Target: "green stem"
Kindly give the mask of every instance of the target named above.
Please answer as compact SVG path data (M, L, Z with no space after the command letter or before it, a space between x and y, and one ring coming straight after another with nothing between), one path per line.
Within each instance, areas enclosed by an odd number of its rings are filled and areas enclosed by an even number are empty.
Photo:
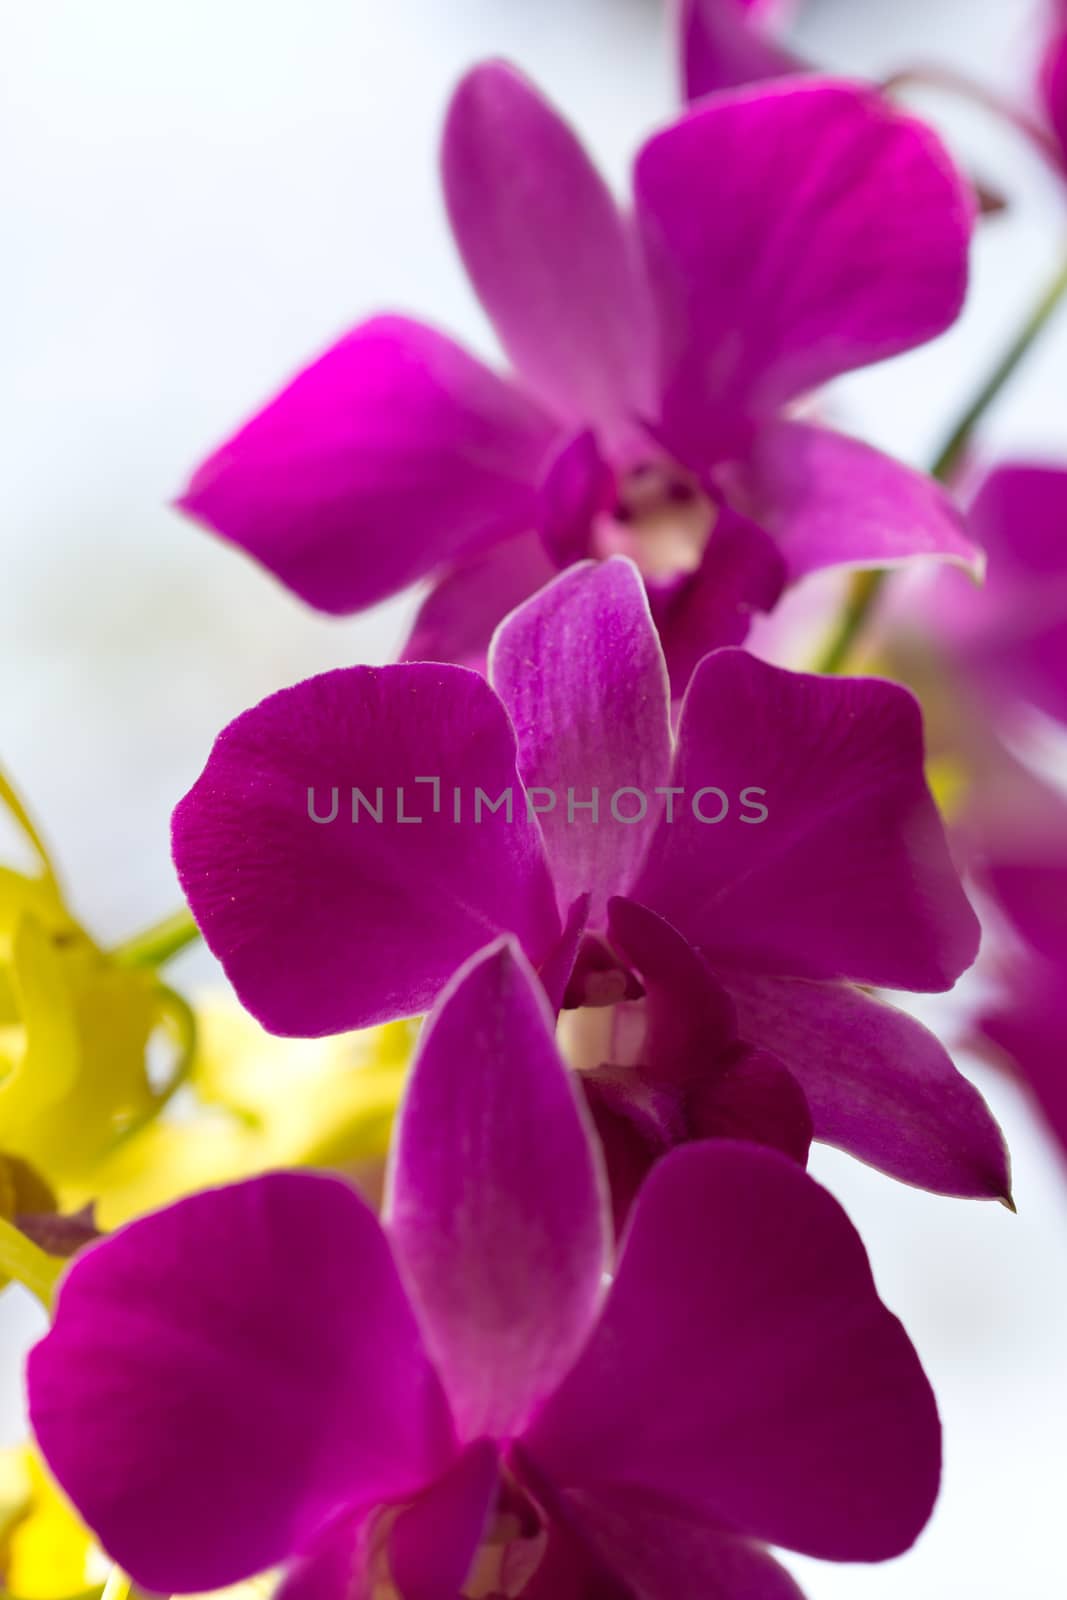
M1014 376L1067 294L1067 261L1065 261L1034 307L1019 334L976 397L963 415L931 469L932 476L943 482L950 481L965 455L977 425Z
M930 470L932 478L944 483L950 482L966 456L976 428L1010 382L1067 295L1067 265L1065 261L1034 307L1020 332L959 420ZM840 673L846 665L856 643L868 623L889 575L889 569L879 569L856 574L839 625L816 670L825 674Z
M888 576L887 569L858 572L852 579L844 610L832 639L818 663L816 671L822 674L833 675L843 671L855 645L875 607L881 590Z
M146 929L112 949L110 959L119 966L138 968L159 968L200 937L200 933L189 909L184 908Z
M0 1270L5 1278L13 1279L32 1292L46 1310L50 1311L57 1281L67 1264L65 1260L50 1256L32 1241L19 1231L15 1225L0 1216Z

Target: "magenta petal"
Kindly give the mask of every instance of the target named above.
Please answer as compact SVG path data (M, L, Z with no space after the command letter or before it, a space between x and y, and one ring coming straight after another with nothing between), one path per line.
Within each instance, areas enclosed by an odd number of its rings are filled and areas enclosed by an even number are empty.
M640 974L646 990L646 1034L641 1054L641 1065L652 1078L681 1086L688 1083L702 1066L710 1073L736 1040L736 1011L728 994L712 974L703 958L662 918L638 903L615 897L609 903L608 931L613 946Z
M610 511L616 492L614 472L602 456L596 436L592 430L584 429L568 440L551 462L542 485L540 527L542 541L557 570L588 558L591 553L593 522L599 513Z
M667 781L671 756L669 689L662 651L637 569L627 558L575 565L511 615L501 626L490 652L490 678L510 714L519 740L519 768L527 789L545 792L540 820L562 912L582 893L592 892L591 923L603 922L607 897L626 891L638 869L663 801L655 791Z
M941 822L924 780L922 724L916 701L904 688L875 679L849 680L790 673L734 649L708 656L694 675L682 709L673 784L685 790L672 826L662 821L632 896L662 914L723 975L731 968L917 990L948 989L976 955L980 931L950 859ZM705 785L715 785L731 802L723 822L696 821L692 799ZM746 822L745 793L756 789L765 820ZM705 815L717 817L723 804L716 795L700 803Z
M770 612L780 598L786 579L786 565L775 541L766 530L726 505L717 510L715 525L698 570L687 580L673 586L668 595L659 596L650 585L650 604L660 632L674 696L681 698L699 661L713 649L743 643L756 613Z
M496 627L507 614L554 577L557 569L546 553L540 536L532 532L505 541L446 570L423 602L401 656L406 661L444 662L467 666L484 674L489 644Z
M592 1554L586 1541L580 1544L558 1521L549 1525L547 1542L541 1561L520 1592L523 1600L638 1600L629 1584L612 1576Z
M585 1537L626 1584L620 1595L611 1587L580 1591L580 1600L679 1600L698 1595L700 1600L805 1600L794 1580L765 1550L700 1522L688 1510L651 1503L643 1493L614 1488L567 1496L566 1507Z
M805 1094L795 1076L769 1050L741 1048L734 1059L695 1081L691 1086L688 1109L693 1138L722 1138L751 1141L777 1150L806 1167L814 1131L811 1111Z
M842 566L881 568L898 566L918 557L936 557L964 566L980 576L984 565L979 545L970 537L963 514L945 489L929 478L857 440L819 426L795 422L774 422L757 432L748 460L739 468L739 485L751 514L775 535L793 581L823 568Z
M1028 962L1017 962L1009 968L1009 983L1003 996L986 1010L979 1020L977 1032L1009 1059L1029 1087L1063 1153L1067 1157L1067 1005L1063 982L1064 962L1052 966L1034 955Z
M949 327L960 311L967 280L967 253L973 218L973 200L933 132L895 109L873 88L808 78L712 97L645 145L635 168L638 216L658 303L662 350L663 426L674 447L694 463L726 458L746 445L746 425L828 379L919 345Z
M306 602L328 613L353 612L379 601L446 563L534 525L539 480L554 437L552 427L532 403L444 336L418 322L384 316L357 327L293 380L281 393L199 467L179 501L179 506L255 558Z
M69 1269L60 1292L53 1329L28 1358L31 1421L48 1466L104 1547L141 1587L163 1594L216 1589L304 1551L332 1519L347 1508L408 1495L447 1464L454 1446L444 1396L431 1368L377 1219L355 1192L336 1179L306 1174L278 1174L195 1196L133 1224L89 1250Z
M777 1053L803 1087L812 1112L815 1137L843 1149L900 1180L937 1193L972 1198L1008 1199L1012 1187L1004 1139L981 1095L955 1067L940 1041L914 1018L851 986L738 976L729 978L743 1036Z
M996 993L979 1020L977 1031L1009 1057L1032 1090L1055 1136L1067 1152L1067 1000L1063 981L1067 965L1067 805L1061 792L1013 762L1006 752L999 752L998 784L987 783L975 796L968 841L982 887L990 891L1017 937L1001 949Z
M584 1505L597 1517L644 1497L712 1534L733 1532L833 1560L879 1560L898 1554L912 1543L930 1515L940 1476L940 1431L932 1393L905 1332L878 1298L862 1243L839 1205L794 1163L772 1151L723 1141L686 1146L659 1162L641 1190L604 1313L580 1359L533 1426L525 1442L539 1470L576 1512Z
M372 1554L373 1519L344 1518L333 1525L287 1569L272 1600L374 1600L375 1577L369 1565Z
M683 88L689 101L716 92L785 75L802 70L802 63L773 39L762 15L771 9L763 0L682 0L681 30Z
M387 1225L398 1261L422 1321L428 1348L444 1381L461 1438L512 1436L574 1360L598 1308L608 1247L605 1194L586 1116L554 1042L554 1019L539 983L513 944L501 943L471 963L448 990L423 1036L403 1106L396 1140Z
M1049 9L1052 14L1053 28L1041 65L1039 86L1046 113L1063 161L1067 164L1067 10L1060 0L1054 0Z
M508 354L537 395L560 420L572 425L596 424L611 431L628 426L631 414L647 415L653 403L649 317L637 251L613 199L572 130L521 75L503 62L489 62L474 69L458 86L449 112L443 146L443 175L450 218L467 270Z
M389 1568L401 1600L456 1600L471 1568L494 1505L499 1483L499 1456L496 1446L484 1439L470 1446L452 1468L396 1519L389 1536Z
M461 962L505 929L515 933L535 963L548 954L560 932L536 822L528 817L515 765L514 734L498 701L481 677L459 667L414 665L336 670L279 692L237 718L218 738L203 774L173 815L174 854L180 878L202 932L248 1009L271 1031L312 1037L424 1011ZM493 802L510 790L513 809L476 812L477 787Z
M556 1013L562 1008L582 945L588 921L591 898L587 893L576 899L568 910L560 936L538 969L538 974L552 1010Z
M667 1146L662 1132L653 1119L642 1115L643 1108L629 1091L626 1071L615 1074L608 1068L599 1072L582 1072L581 1080L600 1147L610 1193L613 1227L617 1236L621 1235L632 1204L653 1163L665 1153Z
M985 588L979 589L952 573L944 573L933 593L928 622L974 678L982 692L999 700L1026 700L1054 718L1067 722L1067 468L1015 463L992 472L983 485L970 512L973 531L988 552L989 570Z

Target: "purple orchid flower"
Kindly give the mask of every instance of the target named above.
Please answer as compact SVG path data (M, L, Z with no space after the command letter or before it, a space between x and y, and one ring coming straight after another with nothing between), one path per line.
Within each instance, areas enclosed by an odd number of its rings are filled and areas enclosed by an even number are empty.
M1048 6L1050 29L1042 61L1039 82L1039 95L1053 141L1053 153L1061 168L1067 168L1067 0L1049 0Z
M1067 468L1057 464L1009 463L995 469L983 482L971 510L971 523L989 556L988 577L982 589L969 582L952 582L954 574L939 574L925 612L940 649L948 654L961 692L967 694L985 721L991 717L1003 727L1018 719L1021 706L1031 706L1067 724Z
M991 958L986 961L986 994L973 1026L976 1040L1010 1063L1029 1090L1063 1153L1067 1157L1067 994L1063 983L1067 967L1067 801L1062 793L1034 774L990 737L985 768L959 830L969 868L998 915Z
M869 987L945 990L975 957L979 930L948 855L942 827L924 780L921 721L914 698L892 683L795 675L731 648L704 658L689 685L674 743L665 660L636 567L619 558L573 567L506 619L492 645L489 683L463 667L416 664L336 670L271 696L222 731L201 777L174 813L174 860L198 924L247 1008L274 1033L327 1034L427 1009L459 964L501 931L515 934L554 998L607 1015L613 1000L631 1021L634 996L645 990L648 1027L637 1048L602 1030L604 1053L581 1064L644 1067L674 1105L703 1061L733 1065L737 1040L781 1063L806 1096L816 1135L906 1181L951 1194L1005 1196L1008 1182L1004 1146L984 1104L925 1028L865 992ZM774 1142L800 1156L804 1129L794 1086L780 1078L766 1110ZM705 1107L716 1131L759 1099L759 1061L737 1092L741 1105ZM635 1117L656 1110L635 1094ZM661 1115L656 1137L674 1138Z
M806 71L805 64L777 41L776 25L784 8L781 0L680 0L679 31L683 91L687 100L695 100L709 94Z
M635 166L635 225L621 213L572 131L517 72L496 62L476 68L458 87L446 121L442 169L450 219L466 268L519 379L498 377L435 330L399 316L365 322L332 347L199 468L179 504L260 562L307 602L331 614L357 611L427 576L434 581L405 650L406 658L482 664L492 629L508 611L575 559L630 553L644 573L678 693L701 654L744 639L753 611L773 607L785 581L837 564L886 567L924 554L969 564L978 560L956 507L938 486L862 443L790 415L790 403L833 377L927 342L956 320L965 290L974 201L934 134L860 85L811 78L709 100L645 143Z
M769 1542L830 1560L880 1561L907 1548L926 1522L938 1491L940 1441L935 1402L906 1333L878 1299L862 1244L837 1202L786 1158L737 1143L706 1144L673 1153L644 1188L615 1268L595 1147L552 1035L553 1018L531 969L506 941L480 954L455 980L423 1035L399 1121L384 1222L340 1179L279 1173L192 1197L134 1224L85 1252L63 1279L53 1329L29 1356L32 1426L53 1473L108 1551L143 1589L166 1594L215 1589L284 1563L283 1600L445 1600L526 1595L527 1600L668 1600L697 1592L724 1600L799 1600L798 1587L762 1546Z
M961 762L970 779L968 800L955 827L955 852L1000 917L992 917L983 973L996 994L975 1019L977 1036L1011 1059L1032 1090L1056 1137L1067 1147L1067 1010L1062 996L1067 957L1067 805L1011 753L1035 710L1067 724L1067 468L1050 464L1010 463L993 470L977 490L970 521L990 557L987 581L982 589L942 572L920 604L908 602L909 623L918 615L923 634L904 636L903 662L925 680L935 671L942 699L948 684L952 725L942 734L951 757Z

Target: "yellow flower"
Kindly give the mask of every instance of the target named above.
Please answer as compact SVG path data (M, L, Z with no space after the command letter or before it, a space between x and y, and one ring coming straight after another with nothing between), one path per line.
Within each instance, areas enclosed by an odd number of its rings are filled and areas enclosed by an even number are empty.
M166 1114L124 1141L74 1183L60 1188L65 1210L95 1200L98 1225L106 1229L195 1191L278 1167L310 1166L343 1171L376 1199L392 1125L416 1037L417 1024L406 1021L324 1040L279 1039L268 1034L229 998L219 997L197 1006L197 1047L182 1095Z
M188 1008L152 972L125 968L102 951L69 912L45 848L13 790L0 774L0 798L39 862L36 873L0 868L0 1148L27 1159L59 1187L95 1163L131 1129L148 1120L165 1100L191 1044ZM162 1086L149 1073L149 1043L161 1034L169 1038L171 1062Z

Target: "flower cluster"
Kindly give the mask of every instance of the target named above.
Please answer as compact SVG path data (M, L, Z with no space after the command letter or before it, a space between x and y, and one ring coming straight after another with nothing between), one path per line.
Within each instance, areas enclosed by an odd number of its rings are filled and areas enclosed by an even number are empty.
M286 1600L799 1600L772 1547L838 1562L881 1562L914 1543L937 1499L942 1441L934 1398L911 1340L878 1296L863 1245L840 1205L806 1171L813 1140L935 1194L1012 1203L1008 1152L985 1100L907 1003L951 989L978 958L980 927L960 873L989 907L985 992L966 1030L1015 1060L1066 1143L1067 804L1024 741L1035 724L1067 723L1067 463L974 468L976 423L1054 309L1051 296L929 476L824 423L817 392L832 379L931 341L960 315L978 206L939 138L880 88L811 72L781 43L764 0L687 0L679 16L687 107L637 151L630 209L619 206L562 116L510 65L478 65L456 88L445 122L441 173L460 254L510 365L494 372L437 330L398 314L363 322L317 359L195 470L179 505L323 612L350 614L421 581L419 615L393 665L352 665L279 690L225 727L173 817L173 856L190 911L109 952L69 912L50 858L10 785L0 792L37 865L0 875L0 1272L34 1287L53 1319L27 1363L30 1421L42 1459L84 1526L55 1501L37 1459L6 1538L9 1589L40 1501L88 1590L93 1560L154 1595L204 1593L265 1575ZM752 625L828 568L852 585L819 671L772 659L786 632ZM158 970L196 936L219 960L244 1011L180 999ZM875 618L877 675L843 676L892 571L909 571ZM1061 28L1042 78L1049 123L1063 123ZM949 833L927 779L955 774Z

